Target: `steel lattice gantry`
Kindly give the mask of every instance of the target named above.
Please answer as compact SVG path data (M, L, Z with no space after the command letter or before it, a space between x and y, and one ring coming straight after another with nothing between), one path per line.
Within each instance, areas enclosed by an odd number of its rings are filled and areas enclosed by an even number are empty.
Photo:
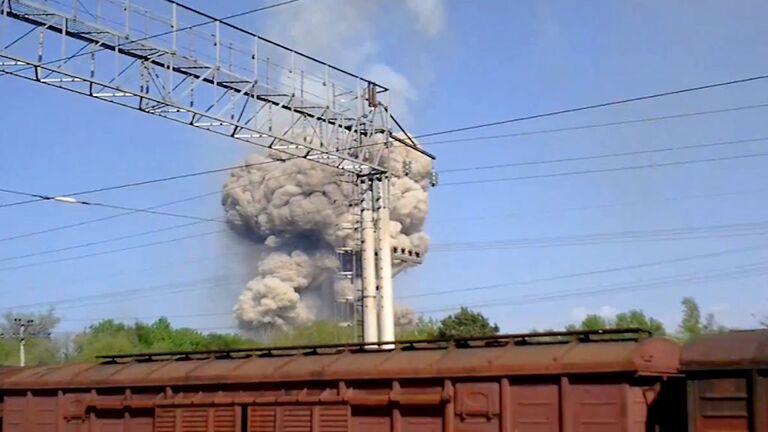
M390 138L386 88L210 16L168 0L126 0L0 0L0 75L10 74L132 108L285 153L289 157L302 157L358 175L382 173L386 171L379 165L379 155Z
M362 290L366 342L393 342L394 324L389 204L389 177L383 157L394 141L432 158L405 136L391 134L391 124L402 129L390 114L387 88L171 0L0 0L0 76L13 75L159 116L273 150L270 156L280 159L303 158L341 170L337 172L354 179L360 197L351 204L360 210Z

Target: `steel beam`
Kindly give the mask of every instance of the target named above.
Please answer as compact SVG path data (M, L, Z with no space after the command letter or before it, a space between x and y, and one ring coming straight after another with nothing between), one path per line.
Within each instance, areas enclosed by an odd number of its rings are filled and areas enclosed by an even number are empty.
M254 145L274 149L279 142L289 157L302 157L355 174L367 174L387 171L374 162L387 145L374 142L374 136L389 138L389 133L380 111L386 110L373 102L378 94L387 92L386 88L192 9L170 1L70 0L1 0L0 24L3 29L0 42L0 75L10 74L184 123Z

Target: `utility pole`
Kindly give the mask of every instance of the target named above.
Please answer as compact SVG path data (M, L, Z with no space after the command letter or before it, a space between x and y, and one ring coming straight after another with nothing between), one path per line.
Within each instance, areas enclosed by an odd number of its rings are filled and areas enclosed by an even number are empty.
M392 271L392 261L390 239L389 187L389 178L386 174L376 181L377 207L376 232L377 236L378 278L379 301L378 316L378 342L388 342L380 346L384 349L393 349L395 337Z
M377 301L376 252L374 216L373 212L374 208L373 187L372 179L363 177L361 181L361 189L364 193L362 203L362 219L361 223L362 233L362 280L363 288L362 292L363 306L363 343L369 344L368 349L374 347L370 344L374 344L379 341Z
M17 317L13 319L13 321L9 330L9 334L4 333L0 335L4 338L17 340L19 345L19 366L24 367L26 364L26 354L25 350L26 342L29 338L46 338L50 337L50 333L42 331L36 324L35 320L31 319L26 319Z

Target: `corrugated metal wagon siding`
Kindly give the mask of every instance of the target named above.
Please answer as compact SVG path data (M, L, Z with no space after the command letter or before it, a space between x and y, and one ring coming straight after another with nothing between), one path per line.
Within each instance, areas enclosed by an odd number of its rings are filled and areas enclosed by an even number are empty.
M285 355L245 353L237 358L170 356L97 365L28 369L2 375L0 387L4 397L3 432L425 432L646 432L660 424L655 406L661 382L677 370L679 347L670 341L654 339L533 344L496 338L488 342L474 344L403 347L387 352L360 352L322 348Z
M768 432L768 390L766 377L768 373L768 331L741 331L723 334L707 336L688 344L682 349L681 368L687 377L687 393L688 427L689 432Z

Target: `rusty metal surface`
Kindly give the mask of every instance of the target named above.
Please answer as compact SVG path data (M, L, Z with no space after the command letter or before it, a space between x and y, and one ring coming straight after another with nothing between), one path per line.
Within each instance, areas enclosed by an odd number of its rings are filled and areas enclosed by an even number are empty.
M768 368L768 330L751 330L749 331L737 331L720 334L703 336L683 347L681 357L681 369L686 370L737 369Z
M266 354L272 356L325 353L358 352L377 350L380 344L387 344L403 350L445 349L450 347L465 348L514 344L519 345L531 345L573 342L626 341L638 341L652 336L652 332L639 328L622 328L618 329L609 329L541 332L438 340L430 339L368 343L347 343L316 345L271 346L236 349L200 351L179 351L105 355L96 357L107 362L119 362L127 360L141 360L145 361L162 360L169 358L190 359L236 357L257 354Z
M140 386L220 384L272 383L329 380L359 380L439 377L541 375L603 373L625 373L651 375L676 373L679 359L679 346L672 341L652 338L640 340L531 344L468 345L463 348L455 345L445 348L416 349L402 346L390 351L360 351L321 349L294 355L277 355L268 352L254 353L243 353L241 358L212 358L192 359L188 356L170 357L166 360L141 361L133 359L124 363L76 365L24 369L8 373L0 382L0 388L11 389L132 387Z

